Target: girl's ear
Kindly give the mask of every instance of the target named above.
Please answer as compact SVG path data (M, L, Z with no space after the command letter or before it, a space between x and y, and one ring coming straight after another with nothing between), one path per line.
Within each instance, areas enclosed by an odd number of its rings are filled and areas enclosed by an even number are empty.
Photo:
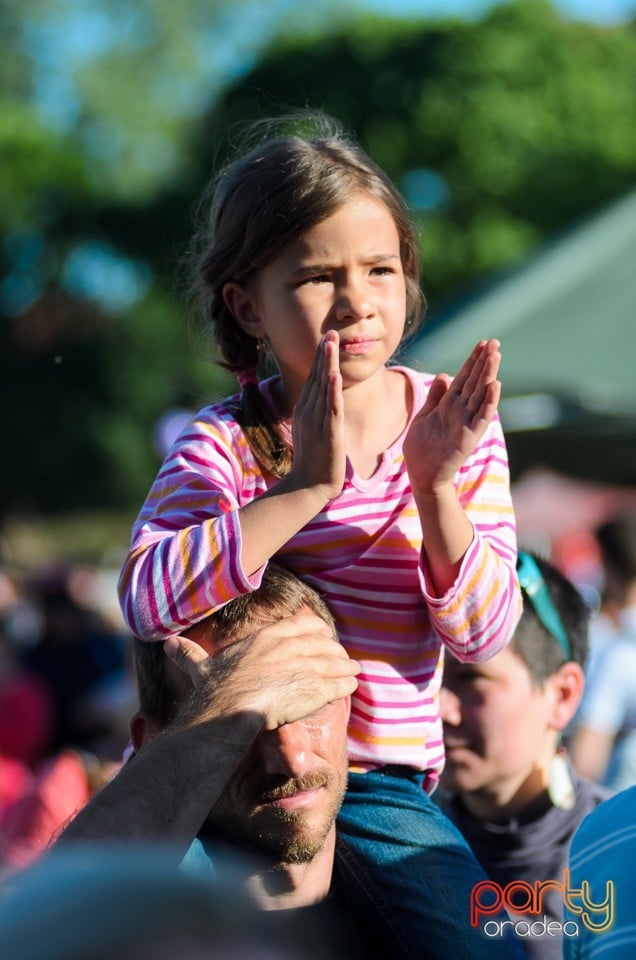
M224 285L222 293L227 308L241 328L245 333L257 339L263 336L263 329L254 293L235 282L229 282Z

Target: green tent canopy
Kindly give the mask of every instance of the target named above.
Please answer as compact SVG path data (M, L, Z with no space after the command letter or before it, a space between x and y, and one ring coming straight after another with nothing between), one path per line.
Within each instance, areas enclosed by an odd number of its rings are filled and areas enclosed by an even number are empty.
M620 484L636 484L636 191L544 247L515 270L502 276L428 327L408 346L400 359L419 370L456 372L478 339L496 337L501 341L503 394L500 409L508 444L513 478L532 466L544 465L579 477Z

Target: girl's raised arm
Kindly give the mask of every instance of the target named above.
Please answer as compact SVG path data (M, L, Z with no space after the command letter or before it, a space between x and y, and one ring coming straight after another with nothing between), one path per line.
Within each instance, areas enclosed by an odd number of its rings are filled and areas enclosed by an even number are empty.
M318 348L312 369L293 413L294 466L290 474L270 488L255 467L244 435L223 423L199 422L166 459L134 527L132 545L122 571L119 588L122 611L130 629L138 636L157 639L178 633L237 596L258 586L259 572L266 562L341 491L345 476L344 417L341 379L338 364L338 335L329 333Z
M424 547L431 579L439 596L443 595L456 580L461 562L473 539L474 531L457 494L453 481L456 473L475 449L496 413L501 387L497 377L501 356L497 339L477 343L454 380L446 374L439 374L433 382L424 405L412 421L404 445L404 455L424 533Z
M346 459L344 428L344 407L338 357L339 342L337 333L330 331L320 343L308 378L293 412L292 429L294 460L291 472L265 494L244 507L239 512L242 535L242 568L248 575L256 571L330 502L343 489Z

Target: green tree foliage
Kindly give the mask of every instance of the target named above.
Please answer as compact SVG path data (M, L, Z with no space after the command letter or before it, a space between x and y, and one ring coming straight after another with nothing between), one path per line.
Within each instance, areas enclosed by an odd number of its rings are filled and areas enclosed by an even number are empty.
M301 30L312 18L297 0L178 0L6 0L0 7L0 33L3 38L0 84L0 380L9 410L5 443L13 469L1 471L0 517L16 511L45 512L95 506L137 508L159 463L152 433L159 418L172 407L193 409L231 389L234 383L189 340L180 263L189 242L193 203L206 176L211 153L195 142L194 129L221 89L279 27L286 11Z
M100 506L138 506L159 463L152 433L158 417L171 407L193 408L226 389L227 380L194 351L187 335L177 264L186 244L191 203L199 184L197 161L191 164L186 142L200 110L217 92L224 67L208 54L223 37L231 41L230 6L205 0L143 0L131 6L114 0L91 0L75 5L59 0L9 0L0 9L0 26L8 55L0 61L0 187L4 201L0 207L0 377L10 410L5 441L13 468L2 471L0 514Z
M394 23L366 18L344 33L279 45L247 76L231 88L212 118L214 128L283 106L320 108L344 121L420 210L425 285L434 315L442 297L453 294L490 271L516 261L538 242L631 187L636 179L636 33L632 27L610 28L566 21L546 0L520 0L494 7L480 22L447 21Z
M159 463L152 437L157 418L170 407L194 408L232 386L189 342L177 265L189 242L192 208L233 123L287 106L324 108L352 128L408 195L422 222L425 285L434 313L442 297L520 256L538 241L634 183L636 165L634 29L600 28L565 22L544 0L520 0L497 7L480 22L394 22L367 16L343 28L347 5L321 3L313 13L329 27L307 32L313 10L295 1L229 3L224 0L81 0L6 0L0 7L3 56L0 60L0 379L8 412L0 513L139 504ZM306 39L280 39L281 24L293 21ZM274 37L266 57L249 72L266 37Z

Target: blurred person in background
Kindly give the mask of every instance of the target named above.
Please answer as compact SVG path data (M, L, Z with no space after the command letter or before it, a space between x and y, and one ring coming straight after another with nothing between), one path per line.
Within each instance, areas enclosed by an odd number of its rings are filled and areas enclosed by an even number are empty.
M59 565L39 572L31 581L31 591L41 611L42 625L38 641L23 652L21 662L26 669L40 678L50 691L54 705L54 718L49 747L49 754L71 746L91 750L96 742L108 734L108 726L94 720L89 708L91 694L98 692L104 683L121 679L126 673L126 634L115 630L85 597L87 568Z
M328 932L309 916L278 911L272 915L260 910L240 886L232 881L233 864L227 864L223 883L211 875L189 875L175 871L173 857L160 847L141 850L105 849L102 845L98 850L91 848L56 853L7 883L0 897L0 941L3 957L20 960L170 960L336 960L324 945Z
M67 748L43 760L29 776L21 791L5 814L0 832L0 871L9 874L29 866L43 854L63 827L117 771L122 764L84 751Z
M602 602L603 623L608 625L600 636L588 669L588 678L585 693L576 718L571 739L571 755L576 768L585 776L603 783L616 792L636 783L636 512L621 514L605 524L596 532L601 551L604 575Z
M9 872L21 869L41 855L60 828L110 777L117 768L127 737L127 722L133 701L131 697L115 709L102 706L105 690L132 687L131 671L127 669L123 631L118 633L92 608L86 591L92 577L88 568L65 567L30 577L18 577L0 568L0 871Z
M585 815L610 794L576 775L560 745L561 735L578 707L584 685L584 665L588 647L589 610L575 586L551 564L535 555L519 552L518 572L524 600L522 617L509 646L486 662L471 665L447 658L442 685L441 704L447 760L441 783L441 806L464 835L489 878L504 887L511 882L562 881L571 837ZM562 937L545 935L535 926L538 936L523 938L528 955L539 960L556 960L561 957ZM524 915L526 921L562 921L563 901L561 890L553 889L544 896L540 916Z
M0 755L13 757L30 767L43 757L49 746L55 706L49 686L36 672L27 668L22 661L24 654L36 644L39 636L40 620L35 604L29 600L19 579L5 568L0 568Z
M594 535L599 555L600 579L600 608L597 616L592 619L590 626L590 653L586 670L588 675L592 672L596 658L610 642L625 633L633 635L636 631L636 512L625 511L617 514L598 528Z
M36 675L26 670L20 662L21 651L36 641L38 620L33 608L28 602L18 578L5 568L0 568L0 837L6 836L6 822L13 808L32 785L32 768L43 756L49 744L54 705L47 685Z

